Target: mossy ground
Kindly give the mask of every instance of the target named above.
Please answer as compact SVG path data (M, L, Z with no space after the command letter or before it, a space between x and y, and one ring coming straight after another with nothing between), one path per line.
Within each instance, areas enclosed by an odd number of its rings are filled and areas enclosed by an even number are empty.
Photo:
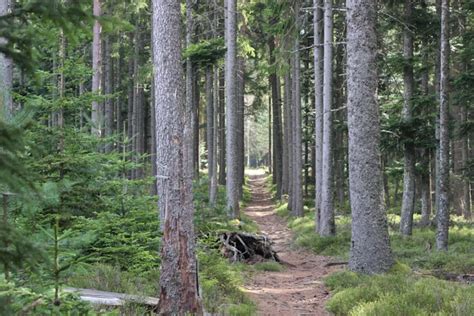
M424 275L433 270L455 273L474 273L474 224L467 222L459 217L452 216L449 238L449 249L446 253L434 250L435 231L433 227L415 227L412 236L406 237L399 235L398 228L400 217L396 209L391 209L388 214L390 242L397 263L388 274L371 276L359 275L349 271L338 272L328 277L325 282L333 295L327 305L327 309L336 315L474 315L474 286L445 281ZM336 214L336 237L321 237L315 233L314 204L312 199L305 202L305 216L298 218L290 217L286 203L279 203L277 213L288 220L288 225L293 230L296 245L309 249L320 255L334 256L336 260L347 260L349 255L351 232L351 221L347 207L342 207ZM419 221L421 215L415 214L415 222ZM274 188L269 179L268 184L270 188Z

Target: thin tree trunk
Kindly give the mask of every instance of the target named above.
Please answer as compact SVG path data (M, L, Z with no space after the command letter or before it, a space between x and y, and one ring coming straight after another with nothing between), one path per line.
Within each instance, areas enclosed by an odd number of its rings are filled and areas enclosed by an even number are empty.
M322 169L322 190L320 208L320 221L319 234L322 236L330 236L335 235L335 225L333 203L333 142L332 138L333 134L332 127L332 74L333 68L332 64L333 52L333 23L332 0L324 0L324 72L323 95L323 127Z
M210 183L209 204L210 202L211 207L215 206L217 198L218 187L217 162L218 131L217 119L218 115L217 107L219 103L219 67L214 65L213 80L214 85L213 90L213 103L214 107L212 121L213 119L213 128L212 151L212 156L213 158L210 167L211 172Z
M196 244L193 223L194 209L192 191L192 178L189 173L189 167L192 163L192 157L186 155L185 146L189 146L185 139L186 135L183 126L188 125L186 113L184 90L182 82L183 76L181 65L181 51L179 39L181 35L181 25L180 3L173 0L153 0L153 61L154 69L156 130L158 179L157 183L158 195L158 206L163 215L161 219L164 223L164 229L162 241L159 303L157 307L157 313L167 315L179 315L190 314L203 315L197 281L197 265L195 251Z
M92 93L96 95L100 94L101 87L102 67L101 53L102 49L101 36L102 28L100 22L96 19L94 23L93 32L92 55L92 69L93 73L92 78ZM91 132L93 135L100 136L101 127L100 126L100 108L98 100L92 100L91 123ZM93 15L98 19L101 15L101 0L93 0Z
M105 148L105 152L108 153L112 151L113 147L113 143L110 138L113 134L114 119L113 98L112 100L113 88L113 72L112 55L111 44L112 46L110 35L108 35L105 40L105 67L104 72L105 88L104 93L106 94L105 109L105 127L105 137L109 138L106 143Z
M400 234L407 236L412 234L413 218L415 199L415 150L412 144L406 143L404 149L404 179L400 226ZM409 124L413 117L412 101L414 88L413 65L413 40L412 31L408 28L412 20L412 15L413 7L412 0L405 0L405 25L403 34L404 38L404 97L404 103L402 113L402 119Z
M276 198L280 200L282 191L283 157L282 147L281 114L281 95L279 79L275 69L270 75L269 79L271 87L273 122L273 135L274 169L274 178L276 185ZM270 65L275 65L276 61L275 55L275 40L273 36L268 41L270 60Z
M302 179L302 137L301 114L301 104L300 81L300 47L299 42L300 12L300 5L299 0L295 1L294 9L296 30L295 34L293 50L293 61L292 96L293 144L293 181L292 214L295 216L303 216L303 202Z
M237 74L237 52L236 41L237 27L236 23L237 13L237 9L236 0L227 0L225 28L225 40L227 49L225 61L225 80L226 102L226 148L227 178L226 184L227 192L227 209L229 217L234 218L239 218L239 183L238 179L239 173L238 154L238 137L237 133L238 125L238 116L237 84L236 80Z
M470 185L469 180L466 176L462 181L463 194L462 199L462 205L463 215L466 220L472 220L471 207ZM465 173L468 167L469 153L469 145L468 138L465 134L462 138L462 146L461 153L462 167ZM463 124L467 123L468 116L467 113L466 105L461 107L461 121Z
M207 160L208 167L209 189L209 200L211 205L211 186L212 188L211 180L214 176L212 167L215 159L214 154L214 116L214 102L213 85L214 87L213 78L212 65L207 65L205 70L206 84L205 82L206 96L206 121L207 129L206 127L207 145L207 153L208 151Z
M291 75L289 71L285 74L284 82L285 98L284 110L285 114L286 136L287 134L286 144L288 155L287 165L288 173L287 183L288 205L288 210L290 210L291 212L293 193L293 180L294 176L293 171L294 166L293 163L293 158L294 154L293 149L294 144L293 141L293 136L294 128L293 130L292 111L292 102L291 89L292 91Z
M322 43L323 43L323 26L322 28L323 13L322 9L323 4L323 0L314 0L314 22L314 62L315 92L315 172L316 176L315 181L315 228L317 232L319 232L320 224L320 214L322 179L322 155L323 133L323 55L324 51Z
M448 250L449 212L449 91L448 93L449 76L449 0L441 0L441 18L440 63L440 105L439 114L440 118L439 127L439 164L437 177L439 185L439 196L438 200L439 206L437 210L437 224L436 245L438 250Z
M237 63L238 61L238 72L237 79L238 77L237 88L238 120L237 138L238 144L238 179L239 199L243 198L243 188L245 177L245 160L244 158L245 154L244 129L245 107L245 61L243 57L239 57Z
M219 176L218 181L219 185L226 185L226 125L225 120L226 116L225 111L225 81L224 72L219 72L219 87L218 91L219 95L219 115L218 113L219 121L219 127L218 131L219 139Z
M11 91L13 86L13 63L11 59L0 53L0 117L10 118L13 113L13 100ZM4 0L0 2L0 16L4 16L9 14L12 9L12 4L11 0ZM6 45L8 41L4 38L0 38L0 45Z
M376 94L378 80L376 71L377 67L376 0L347 0L347 63L348 85L348 119L349 141L349 168L350 194L352 213L352 231L349 267L353 271L369 274L388 271L394 263L390 247L386 217L383 206L383 192L379 144L380 140L379 113Z

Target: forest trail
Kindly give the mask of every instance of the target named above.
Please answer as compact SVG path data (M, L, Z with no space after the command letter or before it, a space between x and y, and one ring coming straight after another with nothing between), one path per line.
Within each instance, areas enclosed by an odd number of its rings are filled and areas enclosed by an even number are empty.
M250 175L249 185L252 193L252 200L243 211L258 224L260 231L268 236L274 242L273 246L282 260L290 265L286 266L282 272L272 272L266 271L258 272L246 281L245 290L256 303L258 315L281 315L285 316L308 315L329 315L324 306L329 294L323 283L323 278L337 268L324 266L331 261L330 257L319 256L303 249L299 249L292 244L293 236L284 219L278 216L270 193L265 185L265 174Z

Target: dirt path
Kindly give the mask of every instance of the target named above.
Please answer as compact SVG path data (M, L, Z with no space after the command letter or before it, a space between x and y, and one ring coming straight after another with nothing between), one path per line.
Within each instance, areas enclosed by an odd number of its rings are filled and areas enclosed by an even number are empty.
M330 258L316 255L302 249L298 249L292 245L292 233L284 220L275 213L275 206L268 191L265 186L265 175L252 175L249 180L252 193L252 201L244 211L249 216L259 225L261 232L269 236L275 242L274 247L281 259L293 265L286 267L282 272L258 272L247 280L245 288L250 297L258 304L258 315L286 315L290 316L305 315L329 315L325 310L324 305L329 295L323 284L322 278L336 269L323 266L332 259Z

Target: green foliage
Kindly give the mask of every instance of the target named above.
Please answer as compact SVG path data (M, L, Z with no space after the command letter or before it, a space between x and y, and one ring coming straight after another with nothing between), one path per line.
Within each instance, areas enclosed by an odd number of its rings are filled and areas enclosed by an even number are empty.
M28 288L16 286L14 283L5 281L4 279L0 278L0 315L17 315L21 314L48 315L85 315L93 310L89 304L82 301L76 296L70 293L64 293L60 298L60 304L55 304L53 292L52 291L48 291L41 293L35 292Z
M218 60L224 57L226 50L223 38L219 37L208 40L201 40L200 42L192 44L183 51L183 59L190 58L193 63L203 66L215 64Z
M76 267L75 271L67 276L67 285L79 288L87 288L113 292L150 296L156 296L159 291L159 269L150 270L139 273L132 271L127 271L120 267L99 263L95 264L82 264Z
M280 272L284 270L284 267L280 264L276 262L259 262L261 263L256 263L253 267L258 271L265 271L276 272Z
M326 278L325 283L335 294L327 304L327 309L336 315L447 315L471 315L474 311L474 305L472 301L474 294L474 287L430 278L423 278L413 275L405 269L397 269L388 274L371 276L359 275L348 271L338 272Z

